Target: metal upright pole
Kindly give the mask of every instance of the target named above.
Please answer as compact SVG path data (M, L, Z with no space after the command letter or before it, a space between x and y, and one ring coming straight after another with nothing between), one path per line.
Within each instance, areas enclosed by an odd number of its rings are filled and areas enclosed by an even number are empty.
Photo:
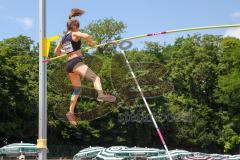
M43 63L44 58L45 60L44 54L46 46L45 40L46 34L46 0L39 0L39 136L37 142L37 146L39 150L39 160L47 160L47 63Z

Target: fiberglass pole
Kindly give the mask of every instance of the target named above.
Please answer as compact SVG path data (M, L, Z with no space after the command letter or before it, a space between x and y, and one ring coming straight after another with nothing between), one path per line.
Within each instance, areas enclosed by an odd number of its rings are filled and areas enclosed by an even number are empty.
M47 74L47 63L43 63L44 58L45 60L44 54L46 46L45 47L46 27L46 0L39 0L39 133L37 143L37 147L39 150L38 159L41 160L47 160Z
M157 124L153 115L147 102L145 97L139 84L136 77L130 64L126 56L124 51L123 50L119 51L122 53L125 59L127 65L130 71L132 76L139 91L144 102L147 109L152 120L157 131L159 137L163 145L170 160L172 160L172 158L170 154L167 146L160 130Z
M145 37L157 36L167 34L183 32L191 31L202 30L213 29L230 28L239 28L240 26L240 24L231 24L229 25L224 25L210 26L196 27L180 29L168 30L160 32L155 33L143 34L135 36L125 38L104 43L97 45L93 47L87 47L83 50L81 51L87 51L91 49L101 47L107 45L113 44L117 44L122 42ZM62 55L48 59L44 60L44 62L47 62L55 60L66 56L68 54L64 54ZM60 38L60 35L56 35L59 36Z

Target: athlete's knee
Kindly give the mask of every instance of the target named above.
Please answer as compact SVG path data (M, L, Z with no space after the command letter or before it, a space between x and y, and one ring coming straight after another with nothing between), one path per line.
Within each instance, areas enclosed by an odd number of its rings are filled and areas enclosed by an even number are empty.
M96 76L94 80L94 82L100 82L101 80L99 76Z
M79 96L81 92L81 91L80 87L74 87L70 100L73 101L75 97L75 96Z
M73 92L74 95L80 95L81 89L80 87L74 87Z

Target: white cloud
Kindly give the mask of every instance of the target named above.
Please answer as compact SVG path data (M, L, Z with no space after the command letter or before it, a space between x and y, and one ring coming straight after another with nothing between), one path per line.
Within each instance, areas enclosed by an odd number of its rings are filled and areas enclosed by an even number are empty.
M236 28L234 29L227 29L224 35L224 37L234 37L240 39L240 28Z
M33 20L32 19L28 17L24 17L24 18L18 20L24 25L24 27L27 29L34 27L33 26Z
M27 30L32 28L34 24L33 23L33 19L28 17L24 17L18 18L10 16L6 17L16 23L20 24L22 26L24 30Z
M240 18L240 12L235 12L230 15L235 18Z

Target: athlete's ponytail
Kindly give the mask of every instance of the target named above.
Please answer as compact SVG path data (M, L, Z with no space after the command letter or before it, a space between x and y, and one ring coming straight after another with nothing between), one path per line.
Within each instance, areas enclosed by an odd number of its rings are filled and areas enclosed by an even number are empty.
M74 28L78 28L80 27L80 23L79 23L78 19L72 17L80 16L84 14L85 12L84 10L76 8L73 8L70 13L68 18L69 18L67 22L67 29L68 31L72 31Z
M73 17L80 16L84 14L86 12L84 10L76 8L73 8L70 13L69 15L69 19L71 19Z

